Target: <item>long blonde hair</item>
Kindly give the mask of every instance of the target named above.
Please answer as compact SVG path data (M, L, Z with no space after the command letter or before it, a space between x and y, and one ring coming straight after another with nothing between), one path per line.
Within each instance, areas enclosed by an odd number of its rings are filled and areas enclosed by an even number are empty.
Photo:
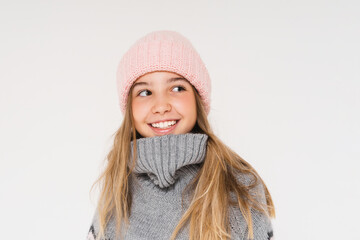
M210 126L200 97L195 88L193 87L195 95L197 111L197 121L193 131L208 135L206 155L202 167L196 176L186 189L191 189L191 200L189 206L172 233L171 239L174 240L181 229L189 222L189 240L195 240L230 239L228 208L232 204L238 206L248 226L248 238L253 239L253 231L251 207L270 217L275 217L274 205L270 194L265 184L254 168L215 136ZM100 184L101 190L97 208L99 215L99 233L96 239L100 239L104 236L107 224L113 216L116 220L117 237L123 223L128 226L132 199L132 195L130 186L132 177L132 168L136 155L136 138L138 137L134 124L131 107L132 103L132 90L130 90L126 111L122 124L115 134L113 146L107 157L108 162L106 168L92 186L91 191L95 184ZM261 183L265 193L266 202L265 204L250 191ZM237 174L249 175L252 179L251 184L245 184L238 180ZM230 193L234 193L237 198L235 202L231 200ZM131 141L134 141L133 156L131 158Z

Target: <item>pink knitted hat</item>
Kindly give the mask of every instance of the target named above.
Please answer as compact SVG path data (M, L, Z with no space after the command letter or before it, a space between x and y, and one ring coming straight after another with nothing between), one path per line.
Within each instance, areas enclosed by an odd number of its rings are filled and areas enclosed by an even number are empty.
M117 87L119 98L120 109L124 115L130 89L133 83L141 76L147 73L157 71L167 71L176 73L184 77L196 88L203 101L206 113L208 114L210 110L210 99L211 83L208 71L200 57L188 39L176 32L172 31L155 31L146 35L137 41L123 56L119 64L117 72Z

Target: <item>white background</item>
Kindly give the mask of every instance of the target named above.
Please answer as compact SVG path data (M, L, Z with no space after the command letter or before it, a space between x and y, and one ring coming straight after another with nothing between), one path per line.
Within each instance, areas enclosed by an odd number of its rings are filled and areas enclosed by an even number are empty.
M153 30L175 30L187 37L194 45L208 68L213 84L211 112L209 118L216 133L241 156L255 167L266 183L272 195L276 207L277 217L273 224L276 240L333 239L359 239L360 191L359 187L360 135L360 94L359 1L183 1L63 1L0 1L0 219L1 239L85 239L94 211L97 193L89 194L90 188L100 173L103 161L112 144L112 135L121 124L122 116L118 107L115 76L117 64L124 53L137 39Z

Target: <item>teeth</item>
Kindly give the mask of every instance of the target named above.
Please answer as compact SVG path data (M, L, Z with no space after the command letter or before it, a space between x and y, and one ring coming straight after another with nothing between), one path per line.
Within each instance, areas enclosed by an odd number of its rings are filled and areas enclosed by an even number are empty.
M151 124L152 126L152 127L164 129L165 128L169 128L169 127L174 125L176 122L177 121L167 121L163 122Z

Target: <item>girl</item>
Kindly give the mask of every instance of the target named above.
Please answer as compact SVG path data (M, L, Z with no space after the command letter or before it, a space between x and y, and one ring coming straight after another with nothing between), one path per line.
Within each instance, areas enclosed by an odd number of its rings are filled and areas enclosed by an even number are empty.
M116 133L113 146L107 157L108 162L104 171L95 183L100 183L101 191L98 203L88 235L88 239L189 239L193 240L230 239L271 239L273 235L270 217L275 217L274 206L268 189L253 167L218 139L212 131L207 118L210 108L210 78L207 70L199 55L188 40L177 32L169 31L157 31L148 34L136 42L125 54L121 60L118 68L117 77L119 104L124 116L122 124Z

